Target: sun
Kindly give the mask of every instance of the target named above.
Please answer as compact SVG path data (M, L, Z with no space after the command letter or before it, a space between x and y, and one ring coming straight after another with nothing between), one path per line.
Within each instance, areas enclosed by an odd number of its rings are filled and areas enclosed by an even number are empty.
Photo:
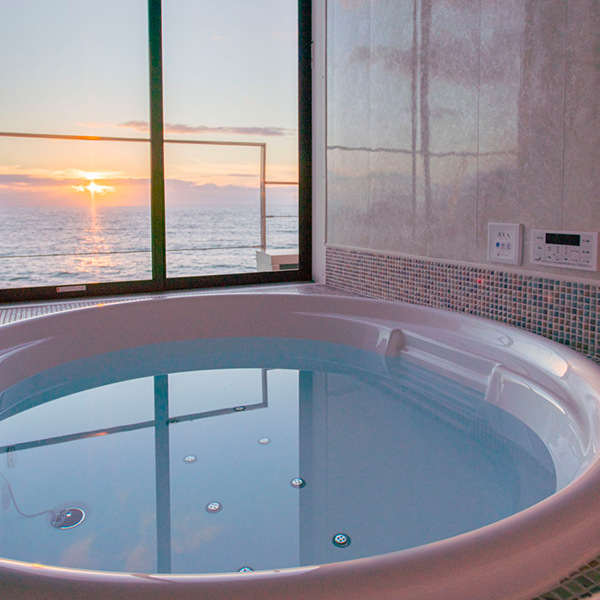
M85 187L88 190L92 193L101 193L106 192L106 188L110 187L108 186L104 186L98 185L93 181L91 181L89 185Z
M87 186L80 185L74 186L70 186L79 193L89 192L93 196L97 195L102 195L116 192L116 189L114 187L105 185L98 185L95 181L91 180Z

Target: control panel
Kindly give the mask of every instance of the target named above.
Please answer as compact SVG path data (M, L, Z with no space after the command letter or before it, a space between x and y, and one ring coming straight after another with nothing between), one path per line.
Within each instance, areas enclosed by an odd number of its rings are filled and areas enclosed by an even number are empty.
M543 264L560 267L597 271L598 232L578 232L532 229L531 234L531 264Z

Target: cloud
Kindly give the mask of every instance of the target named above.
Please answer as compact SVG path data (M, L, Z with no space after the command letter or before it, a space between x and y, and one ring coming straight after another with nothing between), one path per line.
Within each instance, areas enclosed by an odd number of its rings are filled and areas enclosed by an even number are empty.
M117 125L117 127L135 129L133 130L144 132L149 132L149 123L146 121L138 121L132 120L134 121L128 121L124 123Z
M428 53L429 77L433 79L444 80L466 88L473 88L476 81L483 83L513 83L518 77L522 31L520 23L509 20L496 23L484 31L485 35L481 42L464 26L460 29L452 28L446 21L444 28L440 25L432 31ZM347 58L349 65L378 65L385 71L399 73L410 77L414 64L411 33L402 34L398 30L398 42L393 45L358 45ZM462 16L468 23L473 17L467 9L467 14ZM422 73L423 65L421 56L419 66ZM483 58L479 64L480 53Z
M131 178L121 171L96 171L92 172L78 169L23 168L19 165L0 165L0 178L6 181L11 180L23 182L38 181L45 179L50 181L65 180L79 180L83 179L88 180L125 179Z
M0 175L0 206L85 206L90 196L81 192L90 191L89 186L83 187L80 179L60 180L12 174ZM219 185L212 183L201 184L179 179L166 179L166 198L168 206L255 206L258 211L260 199L260 188L240 185ZM112 206L150 206L150 185L148 179L130 179L124 178L105 181L109 185L103 186L102 204ZM267 199L270 204L293 204L297 202L298 192L296 186L267 186Z
M79 193L84 193L88 192L94 194L103 195L116 192L116 188L112 186L103 185L99 185L92 181L89 185L85 186L79 185L73 185L70 187Z
M96 556L97 552L93 547L96 537L93 532L86 537L69 545L62 552L58 564L64 565L65 564L72 568L78 568L89 569L98 567Z
M260 188L235 185L200 184L174 179L165 181L167 203L170 207L175 205L184 206L253 206L259 211L260 195ZM269 205L294 204L298 201L298 191L295 186L267 187L267 200Z
M277 127L214 127L201 125L193 126L182 124L173 124L165 123L165 133L176 134L227 134L242 135L265 136L284 136L295 132L294 130L285 128ZM148 122L144 121L128 121L117 125L121 128L127 128L142 132L149 132L149 127Z
M54 187L68 183L76 184L77 180L60 180L50 177L38 177L13 173L5 174L0 173L0 187L4 189L25 190L33 191L50 187Z
M149 205L150 187L148 179L136 179L124 177L107 180L102 185L94 182L82 186L80 177L74 178L63 178L43 177L21 174L0 174L0 206L83 206L90 197L92 190L97 198L102 197L104 204L117 205Z
M155 557L148 547L151 544L140 543L139 545L127 554L127 557L125 571L137 573L152 572L155 567Z

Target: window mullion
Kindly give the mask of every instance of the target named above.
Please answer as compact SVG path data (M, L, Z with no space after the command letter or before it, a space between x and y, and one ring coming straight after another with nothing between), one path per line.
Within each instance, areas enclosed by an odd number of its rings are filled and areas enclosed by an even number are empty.
M149 38L149 50L150 68L149 72L150 86L150 134L151 156L151 211L152 253L152 269L154 283L163 290L165 285L166 271L165 185L164 180L164 142L163 109L162 43L162 21L161 0L148 0Z

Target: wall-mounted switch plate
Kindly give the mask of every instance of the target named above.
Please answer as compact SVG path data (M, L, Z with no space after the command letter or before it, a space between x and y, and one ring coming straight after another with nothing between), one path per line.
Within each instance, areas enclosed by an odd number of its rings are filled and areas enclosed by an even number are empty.
M523 225L519 224L488 223L488 261L490 262L514 265L520 265L522 261L522 249Z
M531 263L567 268L593 271L597 271L598 237L598 232L581 232L532 229L531 234Z

